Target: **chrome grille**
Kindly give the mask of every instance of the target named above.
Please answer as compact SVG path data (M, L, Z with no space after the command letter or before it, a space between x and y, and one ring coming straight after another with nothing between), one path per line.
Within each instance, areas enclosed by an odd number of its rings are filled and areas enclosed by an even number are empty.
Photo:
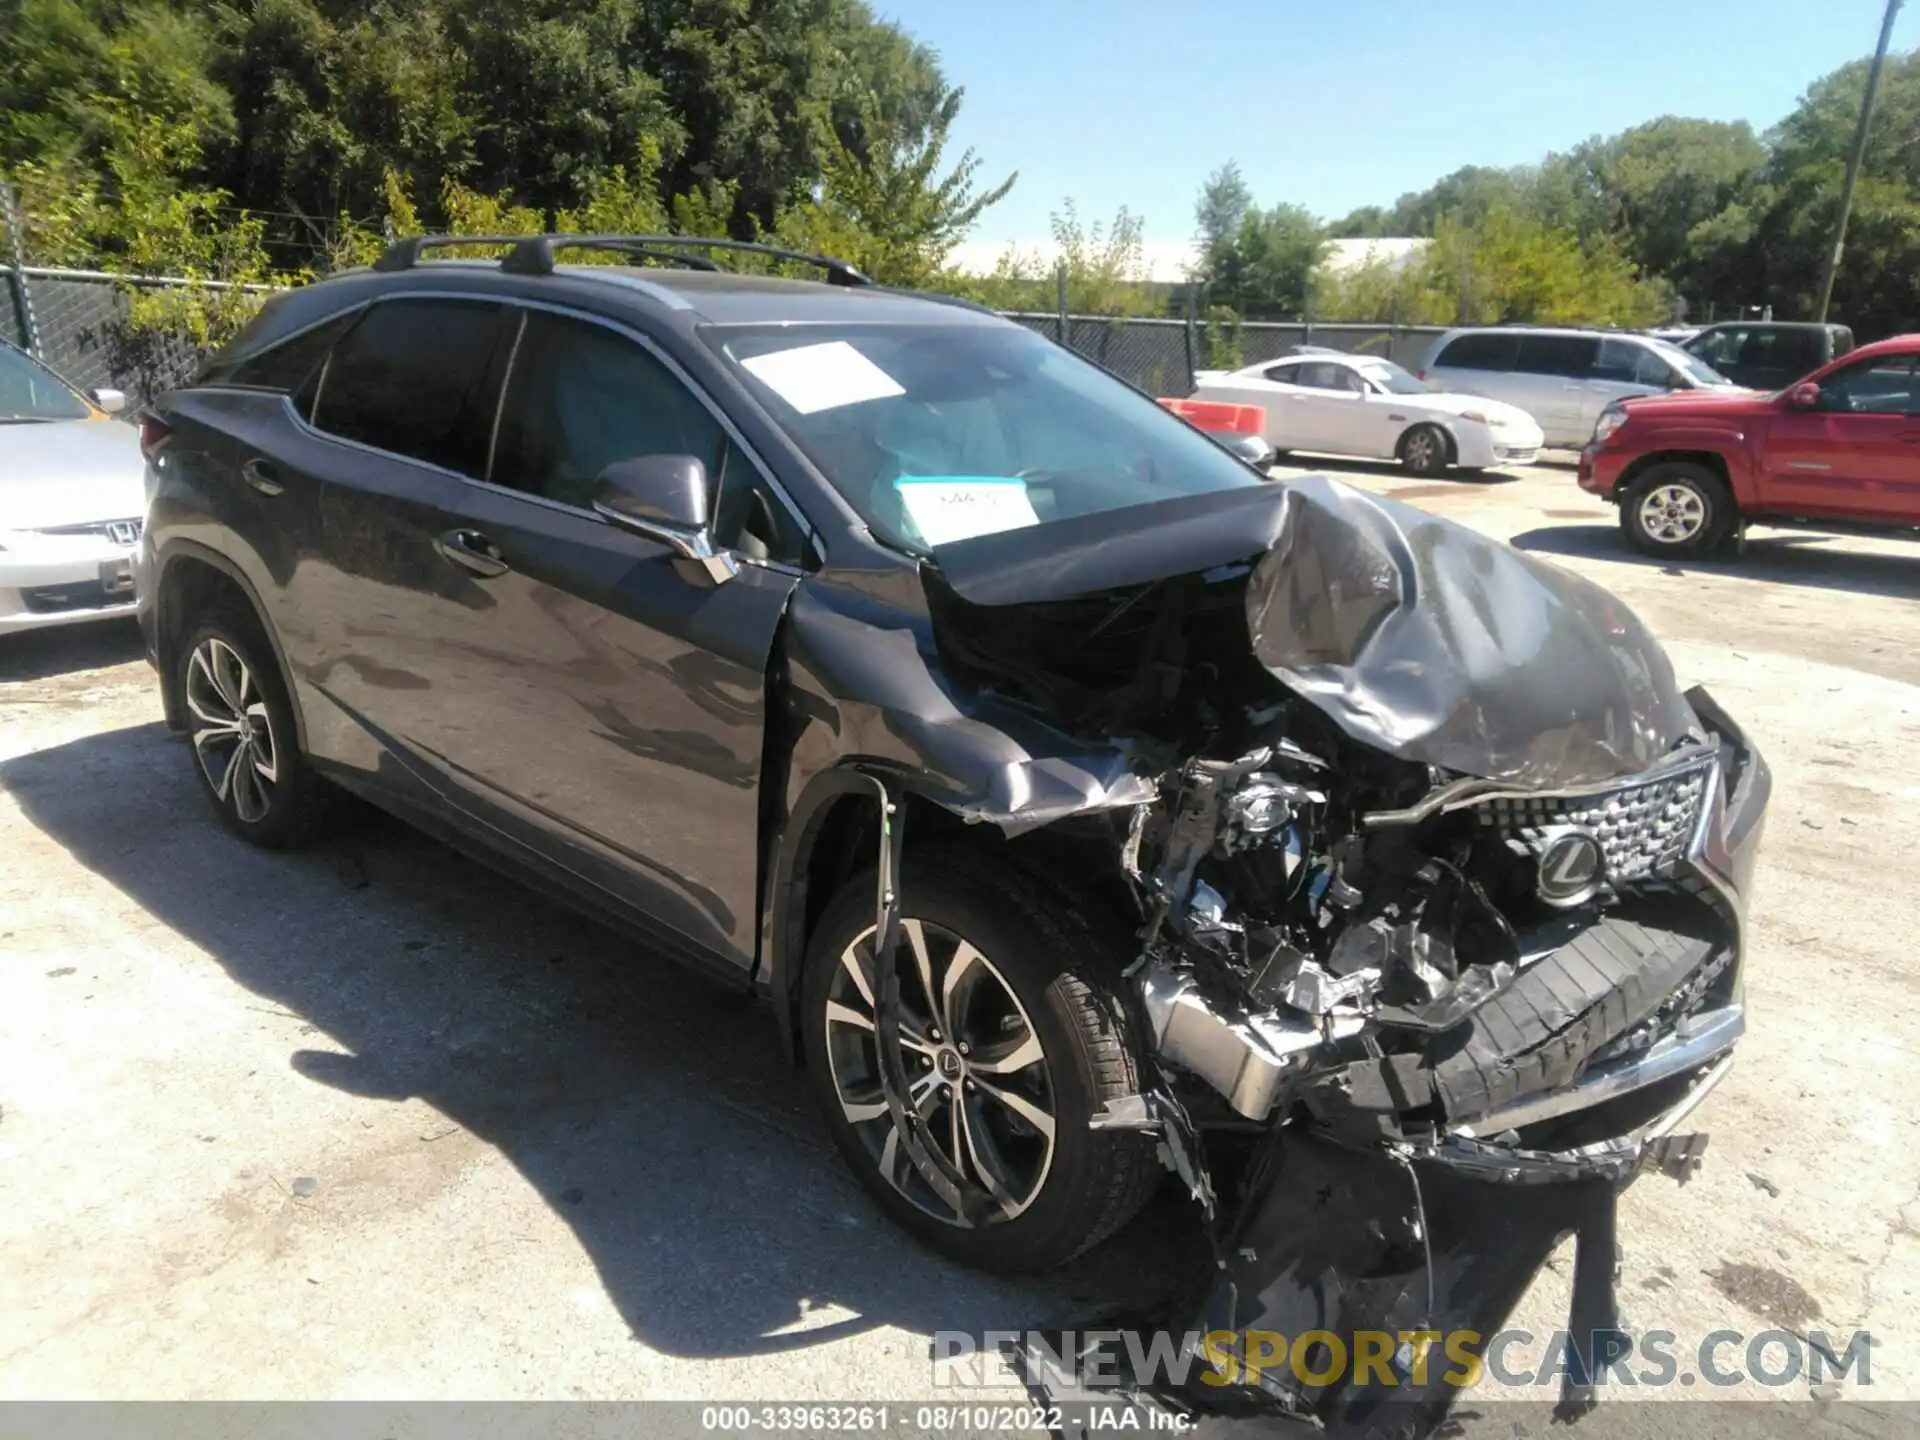
M1617 885L1667 875L1686 853L1715 771L1711 759L1646 780L1632 780L1607 791L1571 796L1493 797L1475 807L1480 822L1538 854L1555 834L1569 827L1588 831L1599 843L1606 858L1608 882Z
M85 523L41 528L36 533L54 536L90 535L105 538L116 544L129 545L138 543L144 523L138 518L128 519Z

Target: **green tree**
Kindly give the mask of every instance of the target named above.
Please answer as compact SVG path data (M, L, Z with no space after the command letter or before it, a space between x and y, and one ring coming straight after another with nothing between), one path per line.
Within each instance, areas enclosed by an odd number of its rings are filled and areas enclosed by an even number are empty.
M1059 305L1059 276L1064 267L1067 287L1067 307L1072 314L1117 316L1159 314L1165 301L1160 289L1146 281L1143 248L1144 220L1121 207L1110 224L1084 221L1071 197L1050 218L1054 254L1025 253L1011 246L1000 258L990 277L942 276L943 287L1000 309L1053 312Z
M1196 279L1205 284L1209 305L1226 305L1251 318L1298 318L1308 312L1313 273L1322 261L1328 240L1317 219L1298 205L1281 204L1265 209L1250 205L1230 243L1203 254Z
M1209 272L1218 267L1237 241L1243 222L1253 207L1253 199L1236 162L1230 160L1213 172L1203 184L1195 205L1195 233L1201 269Z
M463 108L460 88L465 58L432 8L389 0L364 8L329 0L253 0L218 10L219 49L210 71L231 96L236 118L232 138L216 168L216 178L251 207L307 220L280 229L281 238L310 245L325 239L325 216L371 214L379 205L388 172L400 173L416 192L432 195L472 166L477 123Z
M1768 153L1745 122L1731 124L1666 116L1606 138L1594 137L1564 155L1549 156L1536 177L1531 210L1546 222L1572 227L1586 242L1611 236L1646 273L1683 276L1690 258L1689 237L1694 228L1722 213L1756 181Z
M848 259L883 283L920 287L935 281L951 251L985 209L1006 196L1017 178L1013 175L981 192L975 185L980 162L970 149L942 173L948 137L964 94L959 89L948 90L930 118L888 117L881 96L873 96L858 128L864 134L864 153L857 153L833 131L824 136L824 170L816 192L779 212L773 233L784 245Z
M202 9L179 9L160 0L0 0L0 166L75 160L92 165L104 179L104 155L123 135L122 110L129 106L166 126L192 130L201 144L218 146L232 130L231 98L208 74L217 41Z

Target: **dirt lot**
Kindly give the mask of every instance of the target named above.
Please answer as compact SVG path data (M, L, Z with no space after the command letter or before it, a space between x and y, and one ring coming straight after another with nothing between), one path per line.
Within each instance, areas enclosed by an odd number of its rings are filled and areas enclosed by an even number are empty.
M217 829L195 791L186 749L162 729L153 683L129 628L0 641L0 1390L0 1397L894 1398L928 1396L927 1334L1084 1315L1130 1266L1099 1256L1073 1275L1024 1284L983 1281L926 1256L890 1230L829 1153L753 1002L635 954L631 946L390 823L299 857L252 853ZM1624 595L1664 638L1683 677L1705 683L1759 740L1777 776L1747 972L1752 1024L1733 1075L1701 1113L1714 1144L1694 1184L1644 1180L1624 1202L1622 1291L1630 1321L1695 1339L1715 1329L1873 1332L1871 1398L1920 1399L1920 1113L1912 1083L1920 1040L1920 895L1920 547L1759 532L1743 563L1680 571L1637 562L1563 467L1424 483L1349 465L1342 477L1453 516L1594 577ZM1519 1319L1542 1333L1564 1316L1564 1266L1544 1275Z

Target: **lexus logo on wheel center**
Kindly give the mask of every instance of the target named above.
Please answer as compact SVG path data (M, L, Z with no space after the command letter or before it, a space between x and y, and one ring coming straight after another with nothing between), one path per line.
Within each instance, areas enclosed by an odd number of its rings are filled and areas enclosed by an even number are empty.
M1568 907L1580 904L1591 898L1605 878L1605 856L1596 838L1584 829L1567 829L1550 836L1540 853L1536 881L1536 893L1545 903L1558 907Z

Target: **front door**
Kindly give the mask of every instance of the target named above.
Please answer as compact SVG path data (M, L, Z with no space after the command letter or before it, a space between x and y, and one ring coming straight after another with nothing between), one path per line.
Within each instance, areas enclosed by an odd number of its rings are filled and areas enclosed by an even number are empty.
M1811 517L1870 520L1896 519L1920 512L1920 406L1915 403L1913 354L1870 358L1829 373L1821 383L1817 409L1780 409L1773 419L1765 448L1766 466L1759 498L1764 509Z
M793 539L777 530L716 536L755 557L724 583L678 563L664 545L609 524L590 509L598 475L614 462L645 455L692 455L725 491L713 505L722 527L734 516L770 517L778 508L734 492L765 483L701 401L664 360L629 334L586 320L529 309L513 353L486 483L461 484L436 533L441 562L484 603L442 605L434 627L438 664L458 702L437 712L416 739L445 769L469 812L663 924L699 949L750 968L756 949L760 783L766 724L766 673L774 638L799 574Z
M312 567L327 640L312 672L359 749L339 741L336 756L396 797L413 799L495 849L557 876L587 898L667 927L687 951L746 969L755 955L759 802L767 656L799 570L778 562L790 544L768 506L719 505L757 530L739 575L721 584L681 572L664 546L609 525L588 508L596 476L611 461L647 453L694 454L726 485L755 475L732 450L720 425L670 370L636 341L597 324L485 302L431 299L384 302L334 350L314 421L339 451L321 498L324 561ZM414 333L440 338L412 347Z

